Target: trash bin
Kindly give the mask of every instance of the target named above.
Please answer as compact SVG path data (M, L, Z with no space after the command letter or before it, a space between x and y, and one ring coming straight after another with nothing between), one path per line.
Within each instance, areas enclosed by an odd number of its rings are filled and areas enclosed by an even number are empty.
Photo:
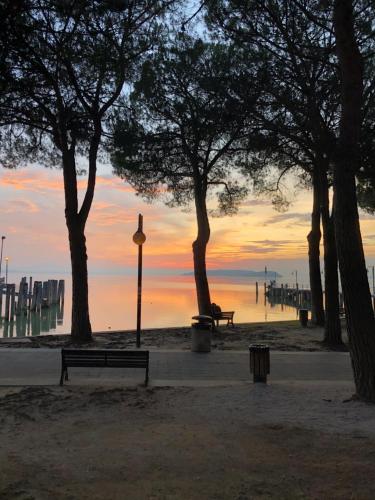
M191 318L197 321L191 324L192 335L192 339L191 352L211 352L211 341L212 327L213 321L211 316L205 315L198 315Z
M250 371L253 375L253 383L261 382L266 383L267 381L267 376L270 372L270 351L269 346L262 344L253 344L249 346L250 356Z
M308 323L308 310L306 309L300 309L299 312L299 319L301 326L306 327Z

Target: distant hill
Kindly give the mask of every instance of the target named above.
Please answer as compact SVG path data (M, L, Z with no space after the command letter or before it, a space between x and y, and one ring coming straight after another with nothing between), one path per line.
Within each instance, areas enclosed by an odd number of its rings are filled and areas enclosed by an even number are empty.
M276 272L271 270L267 270L267 275L264 270L262 271L246 270L236 269L216 269L212 270L208 270L207 273L208 276L234 277L266 277L270 279L277 277L283 276ZM191 276L195 274L192 272L182 273L186 276Z

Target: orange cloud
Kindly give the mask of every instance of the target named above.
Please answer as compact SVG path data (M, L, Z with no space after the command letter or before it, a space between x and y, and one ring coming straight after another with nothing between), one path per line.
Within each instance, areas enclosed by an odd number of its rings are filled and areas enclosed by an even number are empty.
M63 187L62 175L60 179L56 176L55 178L51 178L51 176L39 170L32 171L32 167L26 171L25 169L19 170L11 170L3 171L3 175L0 178L0 186L7 187L17 191L43 192L52 191L62 191Z
M129 193L135 193L134 189L128 184L127 185L124 181L119 178L114 176L115 177L98 176L96 182L97 186L101 188L104 187L108 187L121 191Z
M3 213L8 215L11 214L23 212L32 213L40 212L38 205L31 201L27 200L19 199L21 200L9 200L1 205L0 209Z

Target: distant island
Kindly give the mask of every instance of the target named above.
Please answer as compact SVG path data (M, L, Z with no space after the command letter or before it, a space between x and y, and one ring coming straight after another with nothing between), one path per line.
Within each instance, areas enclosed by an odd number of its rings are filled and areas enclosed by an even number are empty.
M219 276L224 277L222 276L241 277L269 277L271 278L279 277L283 276L276 272L271 270L267 270L267 274L264 270L262 271L246 270L236 269L216 269L212 270L207 270L207 276ZM183 273L184 276L190 276L194 275L194 272Z

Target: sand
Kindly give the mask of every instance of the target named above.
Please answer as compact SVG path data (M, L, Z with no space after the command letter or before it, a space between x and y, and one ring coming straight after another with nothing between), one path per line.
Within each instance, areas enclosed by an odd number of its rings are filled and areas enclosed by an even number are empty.
M309 326L303 329L298 321L281 321L279 322L237 324L234 328L222 325L214 331L212 341L212 349L225 350L247 350L250 343L265 342L272 350L291 351L321 351L329 349L322 342L324 333L322 327ZM143 330L141 335L143 348L154 348L186 350L191 350L191 329L187 327L177 327L175 328L153 329ZM30 347L34 348L43 347L60 348L64 346L74 346L70 335L47 335L38 337L10 338L0 338L0 348L13 347ZM131 331L98 332L93 335L93 341L88 345L92 347L115 348L129 348L135 346L135 330ZM343 341L347 341L345 328L343 328ZM344 346L342 350L347 350Z
M375 406L347 398L354 391L351 383L274 383L267 385L247 382L228 387L96 387L84 386L0 388L0 499L36 500L53 499L131 499L175 500L196 499L224 500L269 499L375 499ZM260 327L243 325L233 330L224 328L215 334L216 349L247 348L249 341L264 340L286 350L320 350L321 329L300 329L297 324L279 326L267 324ZM190 348L189 332L181 328L158 333L146 332L143 337L146 345L173 349ZM134 339L134 333L109 335L95 335L94 345L123 346ZM31 341L28 345L57 347L67 342L67 338L45 340Z

